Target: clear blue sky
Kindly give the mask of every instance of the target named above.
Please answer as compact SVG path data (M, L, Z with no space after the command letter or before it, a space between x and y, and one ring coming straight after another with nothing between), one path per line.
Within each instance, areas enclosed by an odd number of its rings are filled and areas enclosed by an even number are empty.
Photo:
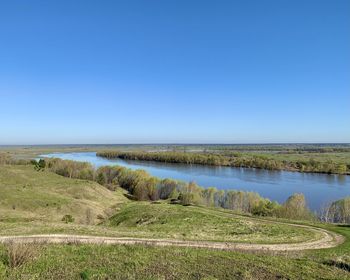
M350 0L286 0L208 1L204 0L82 1L11 1L0 1L0 144L87 143L253 143L280 142L350 142Z

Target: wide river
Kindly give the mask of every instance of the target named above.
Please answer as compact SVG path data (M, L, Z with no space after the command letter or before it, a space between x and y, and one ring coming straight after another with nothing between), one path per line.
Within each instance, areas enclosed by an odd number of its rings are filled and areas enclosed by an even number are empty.
M77 153L56 153L43 155L40 157L52 157L92 163L96 167L107 165L117 165L127 167L133 169L143 169L147 171L152 175L161 178L171 178L186 181L194 181L199 185L205 187L214 186L219 189L231 189L251 191L257 192L262 196L282 203L292 194L296 192L305 194L310 209L317 210L327 203L350 195L350 176L309 173L304 173L281 171L270 171L257 169L222 167L195 165L178 164L138 161L120 160L122 159L111 160L99 157L93 152L81 152Z

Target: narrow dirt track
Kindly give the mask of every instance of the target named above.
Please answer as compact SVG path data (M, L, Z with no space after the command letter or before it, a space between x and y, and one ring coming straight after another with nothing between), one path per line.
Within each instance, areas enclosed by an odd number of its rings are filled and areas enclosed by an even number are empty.
M7 243L11 242L22 243L40 243L44 244L48 243L57 244L124 244L128 245L137 244L157 246L170 246L185 247L202 248L222 250L257 251L298 251L303 250L329 248L334 247L344 242L344 237L335 233L323 229L306 226L302 226L314 231L316 231L322 235L320 239L313 241L289 244L260 244L238 243L199 241L190 241L166 239L152 239L140 238L118 237L91 236L77 235L53 234L38 235L18 236L0 236L0 243Z

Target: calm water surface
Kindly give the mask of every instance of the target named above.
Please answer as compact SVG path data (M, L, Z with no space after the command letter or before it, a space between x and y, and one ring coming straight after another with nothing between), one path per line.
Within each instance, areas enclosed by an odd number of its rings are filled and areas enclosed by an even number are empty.
M214 186L220 189L234 189L258 192L262 196L283 203L292 193L299 192L304 193L311 209L316 210L326 203L346 196L350 196L350 176L292 172L282 171L271 171L255 169L193 165L161 163L155 162L136 161L120 160L122 159L111 160L99 157L93 152L77 153L57 153L42 155L42 157L52 157L92 163L96 168L105 165L118 165L134 169L144 169L154 176L162 178L171 178L186 181L194 181L201 186L206 187Z

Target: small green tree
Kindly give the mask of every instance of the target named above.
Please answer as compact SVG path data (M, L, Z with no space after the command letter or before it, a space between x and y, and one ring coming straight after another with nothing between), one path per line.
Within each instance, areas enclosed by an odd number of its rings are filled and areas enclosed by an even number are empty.
M273 216L274 213L279 210L280 205L276 202L275 201L271 202L270 200L266 199L261 199L258 204L253 207L252 212L253 215L266 216Z
M185 193L180 193L179 198L180 201L182 205L187 206L188 206L194 203L194 193L190 193L189 192Z
M306 205L306 201L304 195L300 193L295 193L286 200L286 201L279 210L278 212L278 216L285 218L292 219L297 219L306 220L314 218L312 214Z
M158 182L157 178L149 176L148 177L142 178L135 187L133 193L137 200L155 200L159 199L159 196L158 191L156 187Z
M46 163L44 159L40 159L39 161L36 161L35 166L34 165L35 170L40 171L45 169L46 165Z
M106 183L106 179L104 174L103 173L99 173L97 176L97 180L96 178L97 183L101 185L105 185Z
M74 221L74 219L71 215L67 214L68 215L64 215L62 219L63 222L68 223L73 223Z

